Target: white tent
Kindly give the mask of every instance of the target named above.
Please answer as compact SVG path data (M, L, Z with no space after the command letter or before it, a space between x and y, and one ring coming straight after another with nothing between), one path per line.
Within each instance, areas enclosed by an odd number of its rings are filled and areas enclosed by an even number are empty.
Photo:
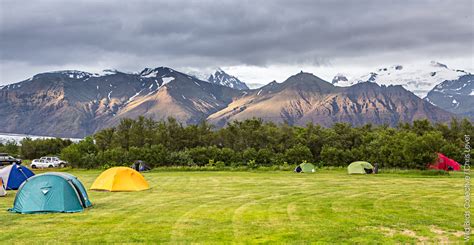
M1 177L0 180L0 197L3 196L7 195L6 194L6 191L4 187L3 179Z

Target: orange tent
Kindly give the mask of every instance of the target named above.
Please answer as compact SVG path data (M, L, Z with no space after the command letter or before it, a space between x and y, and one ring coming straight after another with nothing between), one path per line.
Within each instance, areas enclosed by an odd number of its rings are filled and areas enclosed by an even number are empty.
M149 185L145 179L140 173L133 169L128 167L113 167L101 173L94 182L91 187L91 190L96 190L113 191L111 192L120 191L140 191L145 190L150 188Z

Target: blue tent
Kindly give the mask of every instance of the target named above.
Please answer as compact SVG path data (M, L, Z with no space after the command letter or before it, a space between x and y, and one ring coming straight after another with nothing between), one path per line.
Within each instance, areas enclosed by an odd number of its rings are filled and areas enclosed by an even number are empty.
M92 205L88 197L86 190L80 181L75 176L65 173L59 173L51 172L49 173L40 174L30 178L21 185L15 197L13 208L9 209L10 212L21 213L37 213L60 212L70 213L83 211L86 208Z
M2 178L4 182L5 188L5 189L10 190L17 190L23 182L27 179L32 176L34 176L34 174L31 170L24 166L15 164L13 164L1 169L0 170L0 178Z

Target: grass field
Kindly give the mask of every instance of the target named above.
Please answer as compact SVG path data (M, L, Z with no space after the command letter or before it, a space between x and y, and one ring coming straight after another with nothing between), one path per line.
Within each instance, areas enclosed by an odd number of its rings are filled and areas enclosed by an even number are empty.
M363 243L374 242L381 243L448 242L463 242L463 179L460 173L448 176L425 176L417 174L399 174L395 173L365 176L350 176L339 170L321 170L314 174L297 174L282 171L272 172L152 172L143 174L151 185L151 190L141 192L115 193L88 191L94 206L81 213L69 214L38 214L30 215L12 214L7 211L13 204L14 192L10 191L7 197L0 198L0 242L7 243L81 242L112 242L127 243L131 242L208 243L267 243L278 242L297 243L314 242ZM88 188L101 171L71 170Z

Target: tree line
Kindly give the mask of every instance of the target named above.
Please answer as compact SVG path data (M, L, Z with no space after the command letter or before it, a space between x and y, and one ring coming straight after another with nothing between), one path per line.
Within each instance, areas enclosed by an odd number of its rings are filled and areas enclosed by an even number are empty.
M226 127L217 129L205 122L195 125L184 125L171 118L164 121L155 121L148 118L140 117L136 120L124 119L115 127L104 129L77 143L60 139L23 139L18 146L11 142L0 145L0 152L8 152L18 154L27 159L37 158L46 155L59 155L75 167L86 168L127 165L136 160L143 160L153 167L166 166L226 166L237 167L244 166L252 168L260 166L295 165L305 161L313 163L318 166L347 166L351 161L362 160L378 163L381 167L392 168L425 169L427 164L435 160L438 151L462 163L463 158L464 135L473 135L474 127L468 119L460 120L454 119L448 124L437 123L433 124L426 120L417 120L412 123L401 123L396 127L367 125L355 127L345 123L336 123L331 127L326 128L318 125L309 124L303 127L265 122L260 119L230 122Z
M34 140L28 137L21 140L20 144L17 144L16 141L11 140L4 143L0 143L0 153L7 153L14 156L21 157L25 159L33 159L48 155L60 155L62 150L73 143L71 140L58 138L42 138Z

